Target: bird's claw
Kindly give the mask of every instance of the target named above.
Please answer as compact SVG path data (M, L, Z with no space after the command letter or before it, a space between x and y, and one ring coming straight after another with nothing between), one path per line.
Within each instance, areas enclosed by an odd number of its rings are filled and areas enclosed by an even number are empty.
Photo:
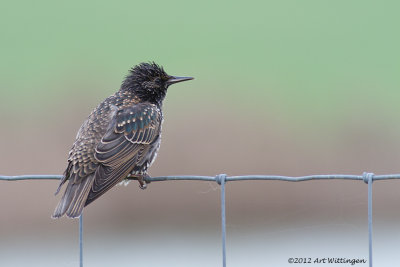
M147 188L147 183L146 182L142 183L139 182L139 188L143 190Z
M146 183L145 178L151 177L150 176L146 174L147 175L142 175L137 177L139 184L139 188L143 190L147 188L147 181Z
M150 178L150 176L146 174L142 175L138 174L134 175L130 174L131 175L128 175L127 179L130 180L138 180L139 184L139 188L144 190L145 189L147 188L147 184L150 183L145 181L146 178Z

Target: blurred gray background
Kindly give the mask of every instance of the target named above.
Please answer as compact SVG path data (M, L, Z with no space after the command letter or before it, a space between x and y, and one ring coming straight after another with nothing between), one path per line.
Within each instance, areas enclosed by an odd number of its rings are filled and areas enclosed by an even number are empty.
M75 1L59 2L41 1L2 1L0 11L0 91L0 112L1 130L0 173L4 175L37 174L63 174L69 149L80 125L97 104L117 90L129 68L143 61L157 61L169 74L196 77L194 81L171 86L164 105L165 117L162 146L157 159L149 175L217 175L272 174L296 176L314 174L361 174L365 171L381 174L398 173L400 154L399 92L400 48L398 1L249 1L237 3L230 1L161 1L143 2L121 1ZM291 257L341 257L367 259L367 186L361 181L321 181L296 183L256 181L227 183L227 266L291 266L286 261ZM146 191L140 190L136 182L116 187L85 209L84 228L84 266L221 266L219 188L215 182L153 182ZM67 219L54 220L50 217L60 197L53 197L59 181L0 182L0 266L78 266L78 221ZM400 181L374 182L374 261L377 266L394 266L398 260Z

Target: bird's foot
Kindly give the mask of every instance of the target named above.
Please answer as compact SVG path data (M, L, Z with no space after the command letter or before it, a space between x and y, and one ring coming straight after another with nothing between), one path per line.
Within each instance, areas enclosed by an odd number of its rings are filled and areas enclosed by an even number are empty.
M145 189L147 188L147 184L145 180L144 179L145 177L144 176L140 176L139 178L138 176L138 180L140 189L144 190Z
M146 178L150 178L151 177L147 174L140 175L138 174L136 175L130 175L128 179L132 180L136 180L137 179L139 183L139 187L143 190L147 188L147 182L145 180Z

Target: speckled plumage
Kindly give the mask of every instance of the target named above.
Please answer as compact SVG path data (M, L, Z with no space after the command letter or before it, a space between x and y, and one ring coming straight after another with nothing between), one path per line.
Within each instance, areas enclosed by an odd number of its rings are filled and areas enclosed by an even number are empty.
M129 176L133 176L139 179L141 187L145 186L143 178L147 176L147 170L154 160L160 145L161 133L161 125L163 120L162 105L168 86L174 83L194 79L190 77L176 77L166 74L162 68L154 63L141 63L132 69L122 84L120 90L103 101L89 116L79 129L73 146L69 153L68 165L56 193L60 190L64 183L68 182L65 192L53 215L54 219L66 215L72 218L80 216L84 207L99 197L115 185L119 183Z

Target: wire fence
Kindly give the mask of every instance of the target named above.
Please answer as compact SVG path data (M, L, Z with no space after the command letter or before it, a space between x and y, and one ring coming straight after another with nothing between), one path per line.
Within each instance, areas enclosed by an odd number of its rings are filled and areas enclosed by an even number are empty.
M269 180L295 182L314 180L357 180L364 181L368 186L367 194L368 196L368 218L369 260L369 266L373 267L372 248L372 187L373 181L396 179L400 179L400 174L379 175L375 175L372 173L364 172L363 175L314 175L294 177L285 176L267 175L230 176L224 174L220 174L214 177L212 176L171 176L149 177L145 179L146 183L161 181L181 180L186 181L213 181L219 183L221 190L221 221L222 255L222 266L226 267L226 218L225 195L225 183L233 181L264 180ZM60 175L24 175L20 176L0 176L0 180L10 181L29 180L58 180L63 177ZM79 218L79 246L80 256L79 263L80 267L83 267L83 218L82 214Z

